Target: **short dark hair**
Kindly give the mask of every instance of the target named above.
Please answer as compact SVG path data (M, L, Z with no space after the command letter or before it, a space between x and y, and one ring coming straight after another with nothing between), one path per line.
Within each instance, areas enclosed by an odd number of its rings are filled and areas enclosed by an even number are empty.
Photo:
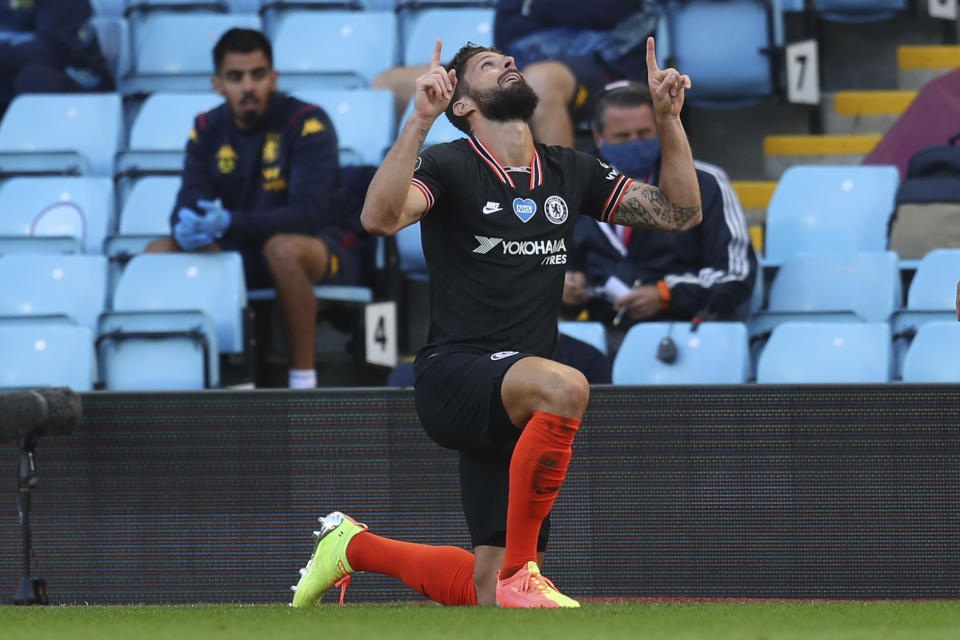
M263 52L271 68L273 64L272 45L265 35L258 30L234 27L225 32L220 38L213 49L213 56L215 73L219 73L227 53L250 53L258 50Z
M618 81L607 85L596 100L593 112L592 124L594 129L597 133L602 133L604 126L604 115L608 107L634 107L646 105L653 109L653 101L651 93L647 85L633 81Z
M447 71L455 70L457 83L450 101L445 111L447 118L455 127L468 135L472 135L468 120L464 117L453 114L453 107L456 101L463 95L469 95L470 88L464 76L464 69L468 61L477 54L489 52L505 55L502 51L494 47L480 46L468 41L445 67Z

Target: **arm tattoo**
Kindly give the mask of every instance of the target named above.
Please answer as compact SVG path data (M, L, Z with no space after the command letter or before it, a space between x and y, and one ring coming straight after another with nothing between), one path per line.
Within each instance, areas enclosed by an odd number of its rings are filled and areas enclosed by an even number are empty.
M426 138L428 133L428 129L421 128L418 135L418 143L417 154L419 155L422 150Z
M680 231L689 228L691 220L699 217L701 205L682 207L669 203L658 188L635 183L629 187L611 221L621 225L671 231Z

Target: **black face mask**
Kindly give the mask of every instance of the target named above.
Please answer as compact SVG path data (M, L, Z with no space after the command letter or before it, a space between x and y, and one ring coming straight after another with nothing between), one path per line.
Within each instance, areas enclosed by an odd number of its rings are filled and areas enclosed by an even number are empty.
M520 81L501 88L495 88L471 91L471 95L476 103L479 111L487 119L501 122L518 120L526 122L531 118L539 101L537 94L525 81Z

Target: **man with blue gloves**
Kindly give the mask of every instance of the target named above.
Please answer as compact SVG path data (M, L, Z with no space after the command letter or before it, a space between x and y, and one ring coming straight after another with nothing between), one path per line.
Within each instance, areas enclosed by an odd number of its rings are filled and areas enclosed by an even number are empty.
M188 142L181 189L171 219L172 235L149 245L147 252L196 251L237 251L242 255L248 288L275 288L283 316L289 356L289 386L295 388L316 387L314 361L317 303L311 288L314 283L357 284L362 279L370 242L359 222L358 210L343 203L352 197L342 192L336 132L323 109L276 92L277 73L272 67L272 48L266 37L258 31L234 28L224 34L214 48L215 74L212 79L215 90L226 99L224 104L197 117Z

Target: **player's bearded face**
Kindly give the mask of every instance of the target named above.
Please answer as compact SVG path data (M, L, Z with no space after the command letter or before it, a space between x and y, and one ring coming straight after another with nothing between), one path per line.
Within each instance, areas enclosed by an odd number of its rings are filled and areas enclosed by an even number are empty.
M538 103L539 99L532 87L522 78L518 81L513 81L497 87L485 89L472 89L471 95L481 114L490 121L510 121L517 120L526 121L531 118Z

